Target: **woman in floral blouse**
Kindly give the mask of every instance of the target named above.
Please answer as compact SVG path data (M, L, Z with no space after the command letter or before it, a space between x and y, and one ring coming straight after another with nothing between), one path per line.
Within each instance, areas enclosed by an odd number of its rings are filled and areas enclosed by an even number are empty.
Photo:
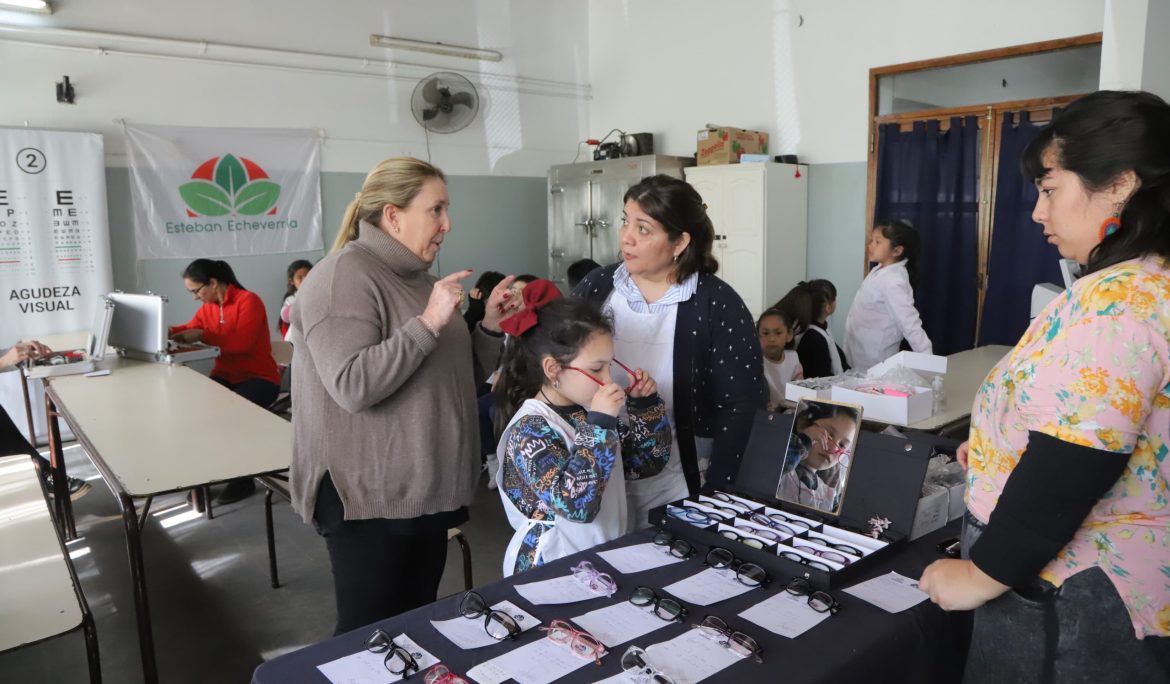
M1040 191L1033 217L1062 255L1086 266L1087 273L1038 316L1013 351L992 370L976 397L969 442L959 451L968 465L967 513L963 544L967 560L939 560L925 570L919 586L946 610L977 610L965 682L1170 682L1170 445L1170 106L1156 96L1139 92L1097 92L1071 104L1028 146L1021 165Z

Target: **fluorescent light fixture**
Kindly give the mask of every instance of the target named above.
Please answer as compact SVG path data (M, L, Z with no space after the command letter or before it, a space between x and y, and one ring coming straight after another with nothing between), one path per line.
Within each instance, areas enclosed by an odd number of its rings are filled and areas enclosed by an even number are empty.
M47 15L52 13L52 9L49 0L0 0L0 10L11 10L38 13Z
M407 50L475 60L498 62L502 60L503 54L497 51L433 42L419 41L410 39L372 34L370 38L370 45L374 47L380 47Z

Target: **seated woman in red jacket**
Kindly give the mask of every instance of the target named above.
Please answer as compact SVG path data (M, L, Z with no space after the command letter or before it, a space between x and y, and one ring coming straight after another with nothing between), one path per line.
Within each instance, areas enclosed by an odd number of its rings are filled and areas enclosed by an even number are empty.
M188 324L170 327L170 338L183 343L201 342L220 348L220 353L211 372L211 378L259 406L266 407L276 400L279 391L281 376L272 354L268 323L264 304L257 295L243 288L230 266L222 260L197 259L187 266L182 275L185 287L202 304ZM240 500L253 492L256 486L251 478L240 478L230 482L217 499L217 503L229 503Z

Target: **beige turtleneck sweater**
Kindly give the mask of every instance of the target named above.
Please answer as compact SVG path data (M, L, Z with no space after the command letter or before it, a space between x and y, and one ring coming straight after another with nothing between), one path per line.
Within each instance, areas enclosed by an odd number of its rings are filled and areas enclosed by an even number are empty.
M461 317L455 314L436 339L416 317L424 311L436 278L428 272L428 265L385 232L363 221L358 239L330 254L312 269L299 291L291 319L294 354L292 368L294 444L290 477L294 508L306 522L312 521L319 485L327 471L342 500L347 520L378 518L402 519L454 510L472 503L479 470L476 376L496 367L502 341L477 329L472 337Z

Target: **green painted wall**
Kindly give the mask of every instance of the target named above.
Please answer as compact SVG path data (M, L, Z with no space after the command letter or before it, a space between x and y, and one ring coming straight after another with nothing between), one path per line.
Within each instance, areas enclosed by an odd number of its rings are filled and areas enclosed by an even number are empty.
M833 282L838 291L838 306L836 314L830 319L831 330L838 343L843 345L845 320L854 297L864 277L863 267L866 227L865 211L867 166L865 162L811 165L809 172L809 188L807 266L807 279L825 278Z
M453 230L445 240L436 268L444 274L468 267L478 272L495 269L506 273L547 275L547 183L544 177L449 176ZM196 309L196 304L184 289L180 275L189 260L136 260L128 169L110 167L106 171L113 270L115 287L128 292L149 291L169 297L168 325L187 321ZM268 306L270 322L274 325L286 287L286 266L295 259L319 260L325 251L234 257L227 259L244 285L261 296ZM321 186L324 235L326 250L336 236L345 207L362 185L364 173L321 173ZM470 289L474 276L466 283Z

